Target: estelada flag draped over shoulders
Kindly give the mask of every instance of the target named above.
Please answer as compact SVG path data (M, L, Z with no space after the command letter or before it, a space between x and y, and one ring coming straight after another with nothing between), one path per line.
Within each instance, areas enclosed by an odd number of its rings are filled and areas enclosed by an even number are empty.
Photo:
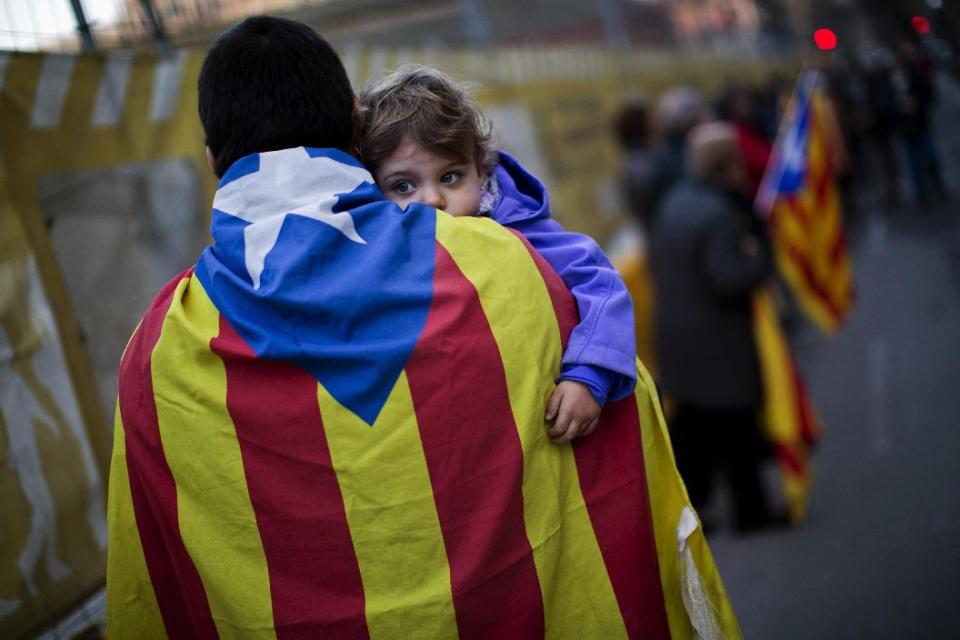
M606 406L597 432L569 447L550 444L542 417L577 309L562 283L522 238L485 219L457 219L417 204L404 211L384 201L355 159L335 151L299 148L250 156L236 163L223 179L214 204L213 243L194 268L178 276L157 296L128 345L122 363L109 501L108 630L111 638L454 638L646 638L739 637L738 625L675 468L653 384L641 366L636 395Z

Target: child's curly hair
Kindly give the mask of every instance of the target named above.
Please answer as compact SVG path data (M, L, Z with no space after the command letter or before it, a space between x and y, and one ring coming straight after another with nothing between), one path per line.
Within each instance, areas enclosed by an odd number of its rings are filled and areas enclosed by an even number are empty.
M423 66L407 65L366 87L360 92L361 116L358 139L358 155L369 170L374 171L401 145L405 138L424 148L444 156L475 163L481 176L492 172L497 162L497 154L492 127L470 95L470 88L457 82L439 70Z

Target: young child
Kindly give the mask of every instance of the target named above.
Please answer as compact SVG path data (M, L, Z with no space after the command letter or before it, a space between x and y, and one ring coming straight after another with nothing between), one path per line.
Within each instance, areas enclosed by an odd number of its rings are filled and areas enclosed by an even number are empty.
M581 320L569 338L556 388L546 408L546 421L555 421L549 432L554 442L566 442L591 432L596 426L602 406L609 400L618 400L632 393L636 380L634 321L630 297L620 277L592 238L566 231L551 218L544 186L512 157L495 149L491 127L466 90L436 69L407 66L364 90L360 96L362 119L358 144L361 158L385 196L402 207L415 202L433 206L455 216L488 216L500 224L519 231L559 274L577 302Z

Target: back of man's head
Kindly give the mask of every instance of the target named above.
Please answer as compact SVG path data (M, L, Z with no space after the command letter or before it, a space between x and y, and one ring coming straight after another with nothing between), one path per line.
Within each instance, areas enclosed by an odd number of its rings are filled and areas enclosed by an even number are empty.
M716 121L699 125L692 129L687 140L687 172L692 176L723 187L736 188L742 186L743 174L743 162L736 131L729 123Z
M301 146L349 149L353 135L354 93L338 55L320 35L303 23L267 16L250 17L221 34L208 51L198 78L199 113L206 137L206 142L215 159L214 171L220 178L236 160L248 154Z

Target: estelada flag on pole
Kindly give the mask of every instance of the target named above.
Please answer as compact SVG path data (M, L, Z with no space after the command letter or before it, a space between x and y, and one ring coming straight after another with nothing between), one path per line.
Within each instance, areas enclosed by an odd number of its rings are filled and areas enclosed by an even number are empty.
M832 146L840 143L828 101L824 95L819 74L808 70L800 79L789 105L757 199L757 209L766 216L778 267L800 308L824 332L832 334L852 310L854 298L851 269L833 163ZM764 387L763 419L767 435L775 449L790 519L796 524L805 517L812 475L810 453L823 430L782 329L774 297L771 291L765 290L754 297L754 330Z
M759 210L767 216L778 266L802 311L825 333L833 333L851 312L854 299L852 273L834 165L835 154L830 151L841 145L831 105L823 90L819 72L807 71L800 79L787 109L757 200Z
M641 367L636 394L606 407L597 432L569 447L550 444L543 416L566 338L576 321L576 305L557 276L522 238L486 219L456 219L419 204L404 210L383 201L366 172L350 157L337 151L299 148L250 156L233 165L222 181L213 207L213 242L195 266L166 285L146 313L123 355L109 497L108 630L111 637L450 638L739 638L739 628L675 467L653 383Z

